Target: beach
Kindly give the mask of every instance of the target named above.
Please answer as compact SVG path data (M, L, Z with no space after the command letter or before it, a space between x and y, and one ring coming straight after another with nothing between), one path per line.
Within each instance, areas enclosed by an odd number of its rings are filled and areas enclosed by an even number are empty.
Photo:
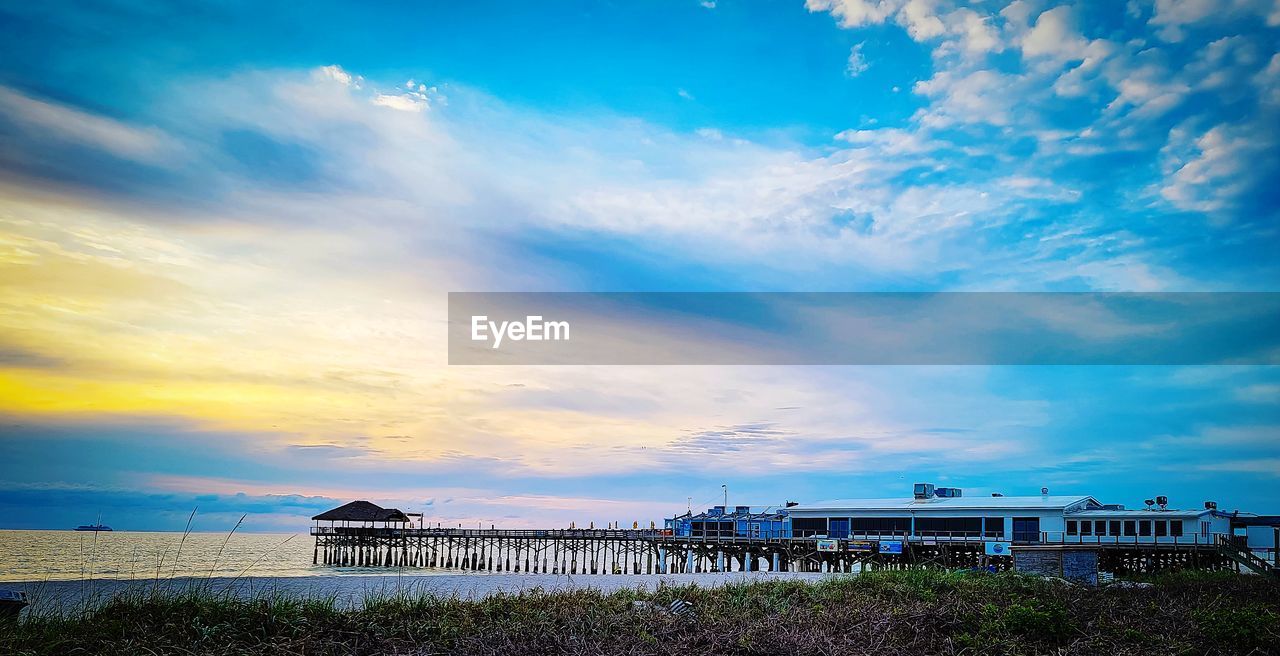
M820 573L779 572L617 575L492 574L427 572L419 570L413 573L366 575L262 577L181 577L158 579L121 579L14 581L0 583L0 589L26 591L31 603L28 613L71 611L97 606L124 593L157 591L180 593L189 589L244 599L279 596L334 600L339 607L357 609L368 599L400 595L471 599L481 599L498 593L516 593L535 590L551 592L589 589L607 593L623 590L655 591L660 585L715 587L733 583L794 580L816 581L828 576Z

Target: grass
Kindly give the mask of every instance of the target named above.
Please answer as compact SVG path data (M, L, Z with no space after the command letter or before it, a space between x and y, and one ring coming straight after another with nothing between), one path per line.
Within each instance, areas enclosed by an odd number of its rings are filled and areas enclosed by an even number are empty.
M985 575L925 570L872 573L817 582L777 581L736 584L715 588L665 585L652 592L624 591L606 594L588 590L502 594L475 600L408 594L373 596L357 609L341 608L336 600L278 596L243 599L198 585L180 591L136 590L87 612L42 614L0 627L1 654L744 654L1280 654L1280 585L1260 577L1223 574L1185 574L1156 578L1154 587L1089 589L1015 574ZM694 621L661 610L675 598L692 602L698 611Z

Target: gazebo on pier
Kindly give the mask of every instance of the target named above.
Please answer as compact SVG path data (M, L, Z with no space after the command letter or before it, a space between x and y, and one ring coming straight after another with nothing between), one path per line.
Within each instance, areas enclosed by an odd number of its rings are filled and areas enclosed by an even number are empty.
M334 534L361 534L370 529L406 528L411 520L407 514L396 508L383 508L366 500L356 500L312 517L319 532ZM322 526L321 522L327 522L328 526Z

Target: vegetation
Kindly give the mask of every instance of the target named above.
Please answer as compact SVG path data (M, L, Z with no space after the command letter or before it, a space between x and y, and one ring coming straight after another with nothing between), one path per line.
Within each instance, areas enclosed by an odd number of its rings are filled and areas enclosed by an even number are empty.
M121 596L93 610L74 614L42 614L0 626L0 654L25 654L671 654L1257 654L1280 653L1280 585L1261 577L1226 574L1184 574L1156 579L1151 587L1110 586L1097 590L1013 574L987 575L919 570L835 578L818 583L774 581L714 587L664 586L653 592L530 592L467 600L426 596L369 597L359 609L341 609L334 600L279 597L240 599L196 587L181 593L150 591ZM694 604L696 615L673 614L666 607L677 598Z

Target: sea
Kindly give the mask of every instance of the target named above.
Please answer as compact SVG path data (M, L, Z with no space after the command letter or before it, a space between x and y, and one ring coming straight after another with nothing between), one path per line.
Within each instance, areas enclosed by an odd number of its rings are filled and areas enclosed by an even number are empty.
M359 607L367 598L390 594L422 594L466 598L535 590L595 589L605 592L622 589L653 589L660 585L695 585L709 587L750 580L787 579L815 580L832 575L796 572L734 572L730 573L582 575L527 573L463 572L453 569L377 567L338 567L312 564L314 540L309 534L126 532L84 532L44 530L0 530L0 589L27 592L33 613L75 611L93 607L129 590L185 590L194 586L248 598L276 594L332 598L342 606Z
M337 568L312 565L314 540L308 534L136 532L132 531L82 532L63 530L0 530L0 581L59 581L105 579L148 580L160 578L262 576L276 577L327 576L357 574L368 575L378 570L354 568Z

